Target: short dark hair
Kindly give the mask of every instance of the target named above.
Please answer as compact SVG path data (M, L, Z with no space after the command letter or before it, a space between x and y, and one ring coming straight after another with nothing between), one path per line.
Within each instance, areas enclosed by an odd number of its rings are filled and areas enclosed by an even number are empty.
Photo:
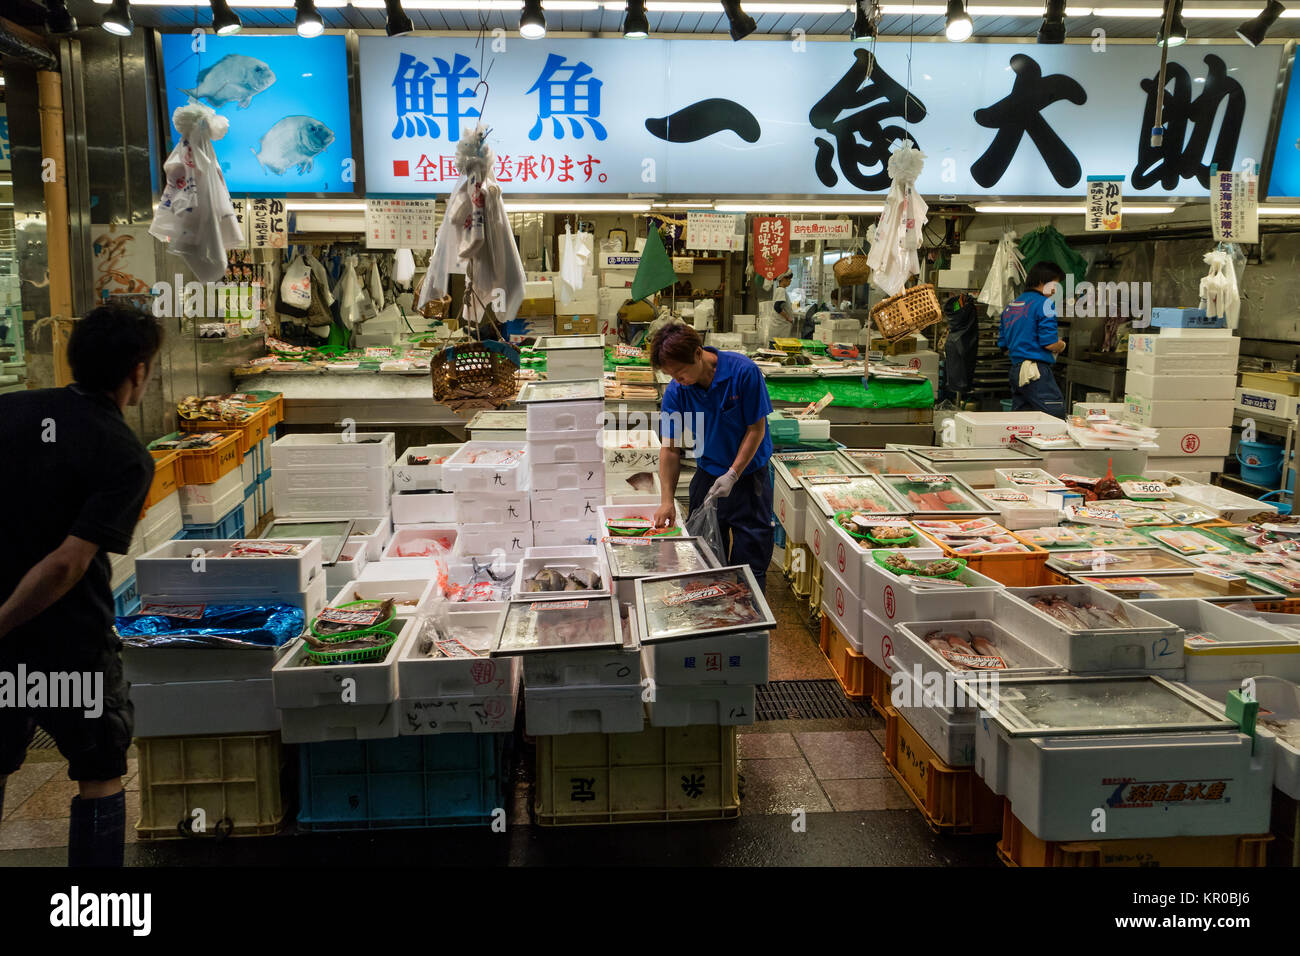
M1027 273L1024 288L1028 290L1037 289L1051 281L1064 282L1065 278L1065 272L1057 263L1049 261L1039 261L1031 266Z
M694 328L683 323L675 322L663 326L656 332L650 347L650 364L656 369L660 369L665 361L671 361L682 365L694 363L698 349L702 348L703 342Z
M84 388L96 392L113 392L124 382L139 363L151 364L162 344L163 330L154 316L137 308L114 303L96 307L75 323L67 348L67 358L75 381Z

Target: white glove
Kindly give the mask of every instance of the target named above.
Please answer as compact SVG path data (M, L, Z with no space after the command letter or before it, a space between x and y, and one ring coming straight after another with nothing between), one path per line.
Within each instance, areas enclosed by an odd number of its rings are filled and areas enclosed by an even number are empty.
M730 469L715 481L706 497L706 500L718 497L727 497L731 492L739 477L732 469Z

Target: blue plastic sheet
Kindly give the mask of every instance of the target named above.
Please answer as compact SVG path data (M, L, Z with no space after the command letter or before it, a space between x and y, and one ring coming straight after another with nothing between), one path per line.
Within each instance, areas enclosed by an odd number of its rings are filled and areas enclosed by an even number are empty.
M272 604L268 605L205 605L200 617L178 617L159 614L139 614L115 618L116 631L125 644L136 647L166 647L189 646L218 647L278 647L299 636L305 628L305 616L302 609L290 605Z

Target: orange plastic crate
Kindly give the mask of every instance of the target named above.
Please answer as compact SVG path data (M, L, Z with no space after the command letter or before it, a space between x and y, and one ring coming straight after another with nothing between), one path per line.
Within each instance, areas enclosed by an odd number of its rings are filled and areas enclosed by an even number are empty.
M252 403L265 407L268 412L268 431L284 420L284 399L282 393L254 392L251 394L266 395L270 396L264 400Z
M209 431L234 434L238 436L240 455L245 455L259 442L268 435L270 412L266 407L261 407L245 422L238 424L206 420L182 420L180 424L182 432L192 433Z
M1274 866L1300 867L1300 802L1275 789L1273 795L1271 827L1275 840L1270 849L1270 864Z
M240 450L238 434L231 433L209 449L180 449L181 484L204 484L217 481L226 474L239 467L243 459L243 454Z
M871 692L869 671L875 669L873 664L862 654L853 649L844 635L840 633L828 617L823 614L820 627L820 646L846 696L850 700L862 702L869 698Z
M882 718L886 716L886 708L890 706L891 684L890 674L876 667L868 658L866 665L868 669L870 693L873 710Z
M886 738L883 756L890 770L932 829L939 833L972 834L997 833L1003 825L1002 798L995 795L971 768L949 767L892 706L885 705Z
M158 503L177 489L181 481L181 457L179 452L166 450L158 450L150 452L154 460L154 474L145 503L146 510Z
M1050 584L1046 564L1049 552L1017 537L1030 550L1026 552L1015 552L980 555L965 555L956 553L950 546L934 538L923 531L922 534L948 557L965 560L970 569L1009 587L1026 587Z
M1300 614L1300 598L1281 598L1277 600L1257 600L1253 602L1256 610L1267 613L1277 613Z

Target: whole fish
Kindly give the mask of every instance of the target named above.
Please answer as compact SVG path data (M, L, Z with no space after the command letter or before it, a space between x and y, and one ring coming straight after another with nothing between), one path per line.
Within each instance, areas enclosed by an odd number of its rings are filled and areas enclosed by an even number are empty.
M197 101L206 99L212 107L217 108L231 102L237 103L239 109L248 109L252 97L270 87L276 81L276 76L266 62L241 54L228 54L212 65L198 72L196 88L180 90Z
M259 142L259 149L254 151L260 164L265 168L278 175L282 175L290 168L296 166L300 175L310 171L315 157L328 147L334 140L334 133L320 121L308 116L297 115L285 117L277 122L264 134Z

